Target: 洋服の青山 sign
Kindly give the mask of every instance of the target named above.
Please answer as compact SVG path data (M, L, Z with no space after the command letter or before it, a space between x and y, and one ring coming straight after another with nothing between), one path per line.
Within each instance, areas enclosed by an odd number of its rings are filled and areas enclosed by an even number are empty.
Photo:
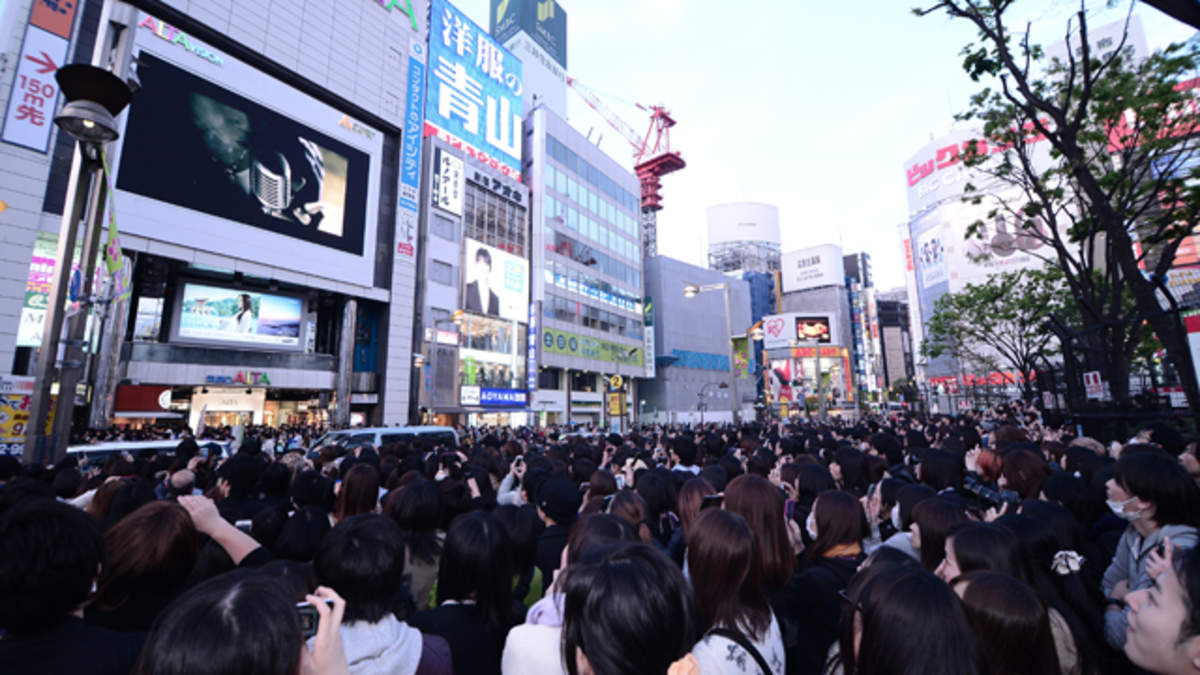
M151 30L156 36L173 44L178 45L190 52L217 65L223 65L223 58L198 42L186 33L163 21L148 15L139 25L139 28L145 28Z
M211 374L205 377L205 384L226 385L259 386L267 386L271 384L269 377L267 372L259 371L239 371L232 375L221 375Z

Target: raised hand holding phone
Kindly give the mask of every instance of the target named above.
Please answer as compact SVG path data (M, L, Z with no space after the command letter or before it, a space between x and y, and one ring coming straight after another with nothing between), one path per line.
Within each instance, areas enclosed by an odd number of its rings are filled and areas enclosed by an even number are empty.
M345 609L345 601L333 590L323 586L317 588L314 593L306 596L307 603L314 608L318 616L317 629L313 638L301 651L301 672L305 675L349 675L349 670L340 633L340 629Z

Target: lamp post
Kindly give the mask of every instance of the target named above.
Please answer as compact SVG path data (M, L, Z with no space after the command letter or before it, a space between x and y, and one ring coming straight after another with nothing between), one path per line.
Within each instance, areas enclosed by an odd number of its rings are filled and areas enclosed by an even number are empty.
M741 403L737 388L737 373L734 367L735 355L732 337L731 294L731 285L727 282L702 285L686 284L683 291L684 298L693 298L701 293L713 291L722 291L724 296L726 329L725 334L730 367L730 380L728 386L731 390L732 396L732 419L735 426L740 420L740 407Z
M725 389L729 388L728 383L724 382L716 383L710 382L703 385L697 395L698 397L698 409L700 413L700 423L703 427L704 421L704 411L706 407L705 398L708 392L709 387L716 387L720 389Z
M72 198L60 224L57 258L35 373L35 388L31 401L23 458L27 463L42 463L49 449L49 461L56 462L64 456L69 439L74 409L76 387L84 371L84 336L88 309L91 305L92 274L100 244L100 221L106 196L106 183L102 177L104 145L120 137L115 117L131 102L131 88L113 72L92 65L72 64L58 69L55 76L66 102L54 123L77 141L68 188ZM68 319L62 368L55 368L65 314L65 308L79 223L87 208L80 262L79 299L83 308ZM49 438L44 434L51 404L51 389L57 375L59 387L53 430Z

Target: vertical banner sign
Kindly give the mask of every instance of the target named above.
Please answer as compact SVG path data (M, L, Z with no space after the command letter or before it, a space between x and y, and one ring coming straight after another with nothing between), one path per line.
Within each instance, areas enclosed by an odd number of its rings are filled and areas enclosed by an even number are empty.
M753 359L750 348L750 340L746 337L733 338L734 364L735 377L739 379L749 377L753 369Z
M71 33L80 0L34 0L17 61L0 138L5 142L43 153L47 153L59 92L53 73L68 59Z
M419 184L421 163L421 148L425 86L426 52L424 44L415 41L410 48L401 157L401 180L399 200L399 220L396 232L397 255L415 260L418 225Z
M437 136L466 152L468 156L520 181L522 152L523 72L521 61L455 7L444 0L432 0L429 55L430 83L426 105L424 134Z
M527 377L527 389L531 398L538 387L538 323L539 317L538 302L530 302L527 329L527 361L526 365Z
M643 306L644 348L646 356L644 371L646 378L652 379L656 378L656 350L654 326L654 305L652 297L645 296Z

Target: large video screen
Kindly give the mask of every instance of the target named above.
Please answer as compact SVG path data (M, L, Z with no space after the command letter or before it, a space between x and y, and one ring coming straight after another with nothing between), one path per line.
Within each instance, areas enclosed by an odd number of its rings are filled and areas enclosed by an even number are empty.
M300 298L191 283L185 283L182 288L178 325L175 335L178 339L250 344L262 346L299 348L301 344L301 329L304 303Z
M795 322L797 340L801 342L815 342L823 344L828 344L832 342L832 334L829 317L824 316L797 316Z
M529 288L528 260L471 239L465 239L465 273L463 277L463 308L467 311L524 323L528 320Z
M131 104L122 148L117 187L136 194L362 256L370 160L368 155L315 130L194 75L144 51L138 57L142 89ZM185 214L181 214L176 226L189 227Z

